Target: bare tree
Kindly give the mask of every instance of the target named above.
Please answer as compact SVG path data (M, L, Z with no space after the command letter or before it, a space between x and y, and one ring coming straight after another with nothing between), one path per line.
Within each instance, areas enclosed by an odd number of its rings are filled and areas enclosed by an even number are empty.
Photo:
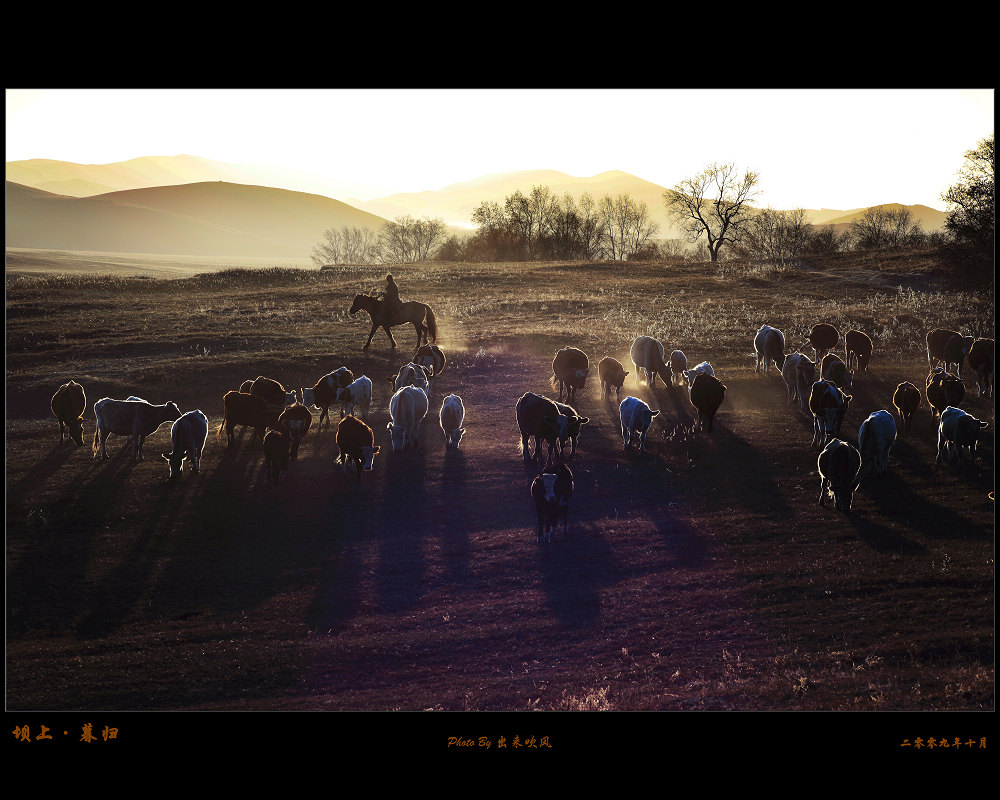
M768 209L753 212L738 231L736 239L732 244L734 251L745 257L772 260L782 262L787 259L796 257L804 252L810 229L805 210L800 208L788 211Z
M334 263L380 263L382 258L378 238L374 232L367 228L361 228L344 226L339 230L332 228L326 230L322 240L313 249L311 256L312 261L320 265Z
M852 241L856 249L884 250L896 248L916 243L920 239L922 232L919 223L914 220L910 211L904 207L875 206L867 208L860 217L852 220L850 232Z
M758 193L759 173L748 170L740 177L733 163L721 164L713 163L693 177L685 179L663 193L664 204L668 214L675 218L689 237L689 241L696 242L705 234L710 260L717 263L720 249L727 243L731 242L747 219L753 200Z
M613 197L606 195L599 202L599 210L606 252L611 260L626 260L642 250L650 239L658 231L658 225L650 220L646 203L636 200L625 192Z
M433 246L444 238L446 227L442 219L432 219L425 217L418 221L407 215L387 223L380 229L379 240L386 260L397 263L406 262L426 261Z

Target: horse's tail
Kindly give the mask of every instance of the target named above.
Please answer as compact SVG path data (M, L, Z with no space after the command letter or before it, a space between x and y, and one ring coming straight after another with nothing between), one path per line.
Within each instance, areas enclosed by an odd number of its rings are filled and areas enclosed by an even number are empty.
M435 343L437 338L437 331L436 318L431 308L428 304L426 307L426 314L425 318L428 331L428 336L431 343Z

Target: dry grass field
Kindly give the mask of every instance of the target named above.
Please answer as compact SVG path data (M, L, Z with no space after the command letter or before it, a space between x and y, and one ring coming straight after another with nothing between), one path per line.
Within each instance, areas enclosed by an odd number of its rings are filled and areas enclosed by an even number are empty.
M128 265L104 274L59 268L58 253L41 262L8 256L6 284L7 710L141 711L992 711L994 707L994 408L967 377L966 411L990 422L974 467L935 466L936 431L926 403L892 450L889 474L862 484L849 516L821 506L810 420L787 404L780 374L754 374L753 335L764 322L784 331L789 347L799 347L815 321L868 332L876 348L869 374L857 378L841 436L851 441L869 412L888 407L901 379L922 386L928 369L922 336L936 326L993 337L993 298L947 289L928 253L875 258L844 256L788 267L571 263L406 265L393 268L403 298L428 302L437 314L447 367L433 383L418 450L393 454L387 432L389 377L412 353L413 327L395 329L397 351L380 331L364 353L368 321L347 313L354 293L384 287L383 267L220 270L177 278L133 277ZM334 430L313 427L280 485L266 483L261 451L244 435L230 448L215 440L225 392L261 374L298 388L343 365L374 380L371 423L382 451L359 485L335 465ZM513 405L526 390L549 395L552 354L569 344L585 350L595 373L574 405L589 418L571 465L576 480L568 534L537 545L528 487L538 468L522 461ZM645 333L712 365L728 390L712 434L693 432L694 412L683 389L638 386L632 371L624 389L660 409L643 455L622 450L616 404L601 401L595 364L607 354L630 366L629 344ZM146 440L144 461L133 464L121 437L111 437L111 461L92 459L93 401L134 395L207 413L211 427L201 473L167 481L168 424ZM48 398L71 377L86 387L85 447L61 444ZM448 393L462 395L468 415L461 451L447 451L435 415Z

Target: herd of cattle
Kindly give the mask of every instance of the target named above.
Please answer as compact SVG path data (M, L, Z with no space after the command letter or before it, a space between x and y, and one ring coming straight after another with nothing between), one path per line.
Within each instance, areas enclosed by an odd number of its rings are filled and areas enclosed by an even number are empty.
M755 335L756 373L779 370L787 389L787 401L813 417L813 446L819 445L820 506L831 496L838 510L850 511L852 495L866 474L883 474L898 429L893 415L883 408L872 413L860 426L857 446L838 437L855 376L866 372L874 350L871 338L853 329L843 339L846 362L832 352L842 342L838 329L823 322L813 327L806 343L813 348L815 360L800 352L786 353L785 339L780 330L764 324ZM248 381L223 397L224 416L215 437L232 447L236 425L254 430L251 440L262 444L267 480L277 483L312 424L312 409L319 410L318 428L331 423L330 407L340 404L336 461L360 481L363 471L370 471L380 450L368 421L373 389L371 378L341 367L320 378L313 387L290 390L264 375ZM576 347L563 347L553 358L551 384L558 400L528 391L516 401L515 411L524 462L539 462L542 443L548 447L545 465L529 486L538 519L537 540L549 542L553 527L568 530L568 505L574 489L573 474L562 456L568 443L574 455L581 427L590 421L572 407L590 372L590 358ZM988 425L958 408L965 395L963 365L974 370L980 397L993 397L994 340L971 337L948 330L933 330L926 337L929 373L923 391L938 423L937 463L947 456L961 463L963 447L973 460L980 430ZM141 460L144 440L166 422L171 422L171 452L163 455L171 480L180 476L186 459L197 474L210 426L201 410L182 413L174 402L157 405L135 396L122 400L104 398L93 404L96 423L92 447L94 457L108 458L105 444L110 433L130 438L133 461ZM687 387L690 403L697 413L696 429L710 434L716 414L727 391L708 360L689 368L684 352L675 349L668 357L662 343L651 336L639 336L629 350L636 382L654 390L658 376L666 387ZM439 346L425 343L392 378L388 428L394 452L416 446L420 427L429 412L431 381L445 369L446 357ZM612 390L618 403L624 450L645 451L647 431L659 411L635 396L620 397L628 372L618 360L606 356L598 364L602 400L610 401ZM59 422L61 443L67 437L82 445L86 398L83 386L71 379L54 393L50 407ZM465 407L458 394L443 398L437 417L448 448L459 448L464 433ZM901 382L892 398L902 429L908 432L922 395L913 383Z

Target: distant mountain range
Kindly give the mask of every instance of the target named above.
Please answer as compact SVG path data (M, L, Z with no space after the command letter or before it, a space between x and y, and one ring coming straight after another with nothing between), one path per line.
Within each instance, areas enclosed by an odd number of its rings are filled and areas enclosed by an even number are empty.
M397 194L369 201L333 199L320 192L324 185L314 176L226 163L190 156L140 158L112 164L86 165L39 159L7 163L6 225L7 247L218 256L256 256L307 259L327 228L356 227L378 228L388 220L403 216L441 218L449 225L469 228L473 210L485 201L501 202L517 190L527 193L535 186L545 185L557 196L569 192L576 200L586 191L596 200L606 194L626 193L646 204L663 237L677 236L662 207L663 187L624 172L612 171L581 179L558 171L540 170L489 175L436 190ZM813 224L847 225L861 210L806 209ZM942 228L946 213L925 206L905 206L926 231Z

